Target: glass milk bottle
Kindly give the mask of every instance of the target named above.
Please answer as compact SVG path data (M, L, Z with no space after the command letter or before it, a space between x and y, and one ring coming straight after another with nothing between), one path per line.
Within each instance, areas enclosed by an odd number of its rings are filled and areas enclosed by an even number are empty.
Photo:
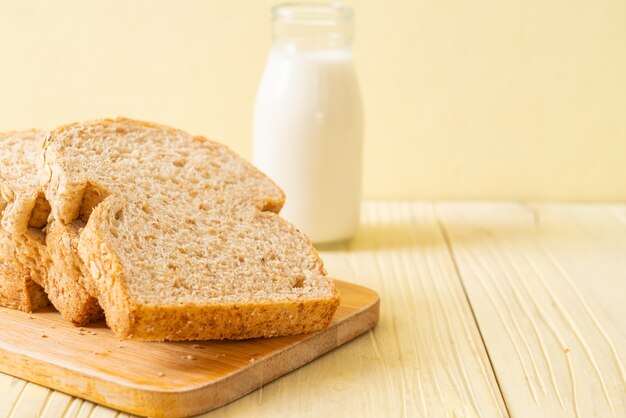
M315 244L349 239L358 228L361 194L362 138L363 130L361 97L354 67L351 47L353 27L353 10L337 3L329 4L292 4L279 6L273 9L273 43L258 92L254 112L253 163L268 175L285 191L287 198L281 215L308 235Z

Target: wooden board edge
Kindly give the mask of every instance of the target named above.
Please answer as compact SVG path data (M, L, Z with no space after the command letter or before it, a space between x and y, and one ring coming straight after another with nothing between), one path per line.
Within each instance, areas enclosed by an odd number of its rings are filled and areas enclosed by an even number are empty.
M225 405L240 398L264 385L301 367L372 329L378 322L380 301L376 300L373 304L351 316L351 320L338 323L325 330L313 334L308 338L271 357L257 366L253 365L249 368L228 376L212 385L188 393L188 400L181 402L185 409L180 415L176 410L167 408L159 413L154 412L148 415L158 418L162 417L183 418L207 412ZM207 397L215 400L208 409L194 408L200 400L206 401Z
M379 322L380 298L373 290L350 283L372 294L374 298L373 302L340 321L332 324L324 330L311 334L306 338L261 362L254 363L221 379L201 387L188 390L159 391L128 386L121 393L118 383L34 358L27 355L0 348L0 371L7 374L115 409L132 414L155 417L182 418L208 412L225 405L294 370L327 353L373 328Z

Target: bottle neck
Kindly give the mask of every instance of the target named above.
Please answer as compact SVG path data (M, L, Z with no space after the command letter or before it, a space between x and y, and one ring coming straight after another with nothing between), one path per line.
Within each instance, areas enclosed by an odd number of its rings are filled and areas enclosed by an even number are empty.
M311 4L301 3L297 4L281 5L273 9L273 48L288 52L334 50L351 50L353 30L352 10L339 4Z

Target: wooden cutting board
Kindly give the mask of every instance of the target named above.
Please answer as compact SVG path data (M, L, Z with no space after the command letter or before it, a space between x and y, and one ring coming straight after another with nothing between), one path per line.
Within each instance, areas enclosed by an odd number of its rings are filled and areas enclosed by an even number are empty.
M185 417L209 411L234 400L275 379L303 365L374 327L379 317L379 297L374 291L351 283L337 281L342 300L333 321L327 329L319 332L297 336L237 341L158 343L118 341L102 321L83 328L76 328L64 320L53 309L30 314L0 307L0 371L113 408L136 414L157 417Z

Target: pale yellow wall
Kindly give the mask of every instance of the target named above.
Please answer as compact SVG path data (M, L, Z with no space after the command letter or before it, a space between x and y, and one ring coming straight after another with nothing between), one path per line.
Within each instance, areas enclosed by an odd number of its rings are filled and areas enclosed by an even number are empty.
M626 200L626 0L508 1L372 0L347 2L357 9L357 60L367 115L364 191L368 197L519 198L586 200ZM251 109L269 43L268 11L273 2L232 0L174 1L4 1L0 1L0 130L52 126L64 122L118 114L159 121L223 141L245 156L250 157Z

